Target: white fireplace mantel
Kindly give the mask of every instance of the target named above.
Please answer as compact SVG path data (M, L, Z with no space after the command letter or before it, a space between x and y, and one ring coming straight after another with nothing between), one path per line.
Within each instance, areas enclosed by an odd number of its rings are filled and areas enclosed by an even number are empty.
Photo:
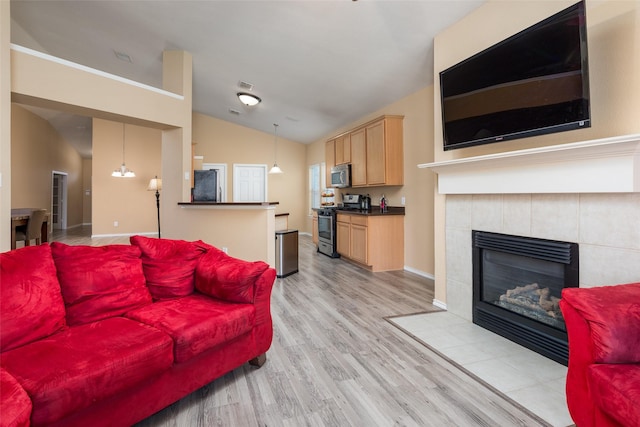
M500 153L461 159L422 164L417 167L430 169L438 174L438 191L442 194L500 194L555 193L619 193L640 192L640 134L615 137Z

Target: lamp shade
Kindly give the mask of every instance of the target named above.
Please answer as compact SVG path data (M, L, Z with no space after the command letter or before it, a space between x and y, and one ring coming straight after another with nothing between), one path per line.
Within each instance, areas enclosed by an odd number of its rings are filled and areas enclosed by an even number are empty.
M272 168L270 169L268 173L271 174L282 174L283 172L277 164L274 164Z
M162 179L155 177L150 180L147 190L150 191L158 191L162 189Z

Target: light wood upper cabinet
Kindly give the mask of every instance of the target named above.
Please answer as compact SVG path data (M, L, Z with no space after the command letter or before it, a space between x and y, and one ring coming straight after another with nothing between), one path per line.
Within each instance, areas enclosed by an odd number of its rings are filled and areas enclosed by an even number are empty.
M326 162L332 164L351 163L352 175L352 187L396 185L403 185L404 181L403 146L403 116L396 116L386 115L365 124L347 134L341 135L327 142Z
M335 139L335 165L343 164L351 162L351 142L349 134L345 134Z
M384 116L383 118L371 123L366 126L366 140L367 186L394 185L402 185L404 181L403 142L403 116Z
M367 170L366 147L366 142L365 129L363 128L350 133L351 152L352 186L365 186L367 183Z
M331 187L331 169L336 165L335 160L335 139L327 141L325 147L325 154L326 176L326 186Z

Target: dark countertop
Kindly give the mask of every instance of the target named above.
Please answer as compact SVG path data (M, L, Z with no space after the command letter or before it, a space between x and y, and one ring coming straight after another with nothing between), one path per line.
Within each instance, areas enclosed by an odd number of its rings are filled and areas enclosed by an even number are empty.
M271 206L278 205L280 202L214 202L198 201L193 202L178 202L178 205L183 206Z
M343 209L339 207L335 209L337 213L359 215L373 216L388 215L405 215L405 207L402 206L398 207L389 206L387 211L383 213L378 206L370 208L372 209L368 211L362 210Z

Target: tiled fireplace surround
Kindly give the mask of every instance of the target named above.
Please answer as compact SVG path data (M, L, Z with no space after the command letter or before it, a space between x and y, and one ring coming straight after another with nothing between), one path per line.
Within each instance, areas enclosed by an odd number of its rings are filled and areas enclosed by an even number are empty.
M574 242L579 244L580 266L580 287L589 287L640 281L640 134L621 137L590 141L421 165L437 172L439 192L446 195L445 209L446 267L446 310L468 320L472 319L472 253L471 230L477 230Z

